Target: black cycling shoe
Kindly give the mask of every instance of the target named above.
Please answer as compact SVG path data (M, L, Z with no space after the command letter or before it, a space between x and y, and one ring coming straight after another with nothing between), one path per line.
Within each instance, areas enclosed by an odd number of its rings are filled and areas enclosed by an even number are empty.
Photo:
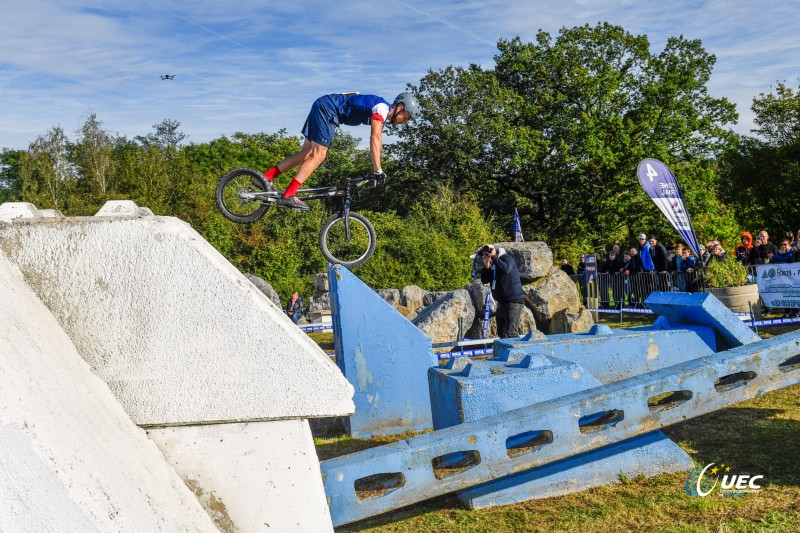
M278 200L278 205L283 207L287 207L291 209L297 210L306 211L310 209L304 202L295 196L287 197L282 197Z

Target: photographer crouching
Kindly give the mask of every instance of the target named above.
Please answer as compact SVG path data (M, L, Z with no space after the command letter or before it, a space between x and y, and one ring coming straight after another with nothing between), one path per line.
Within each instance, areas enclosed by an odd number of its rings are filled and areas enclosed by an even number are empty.
M491 287L492 296L498 304L496 315L498 337L502 338L515 337L519 336L518 327L524 304L524 295L517 266L514 260L510 255L506 254L504 249L497 249L492 245L487 244L480 249L479 253L482 259L484 267L481 273L481 280L484 284L489 283Z

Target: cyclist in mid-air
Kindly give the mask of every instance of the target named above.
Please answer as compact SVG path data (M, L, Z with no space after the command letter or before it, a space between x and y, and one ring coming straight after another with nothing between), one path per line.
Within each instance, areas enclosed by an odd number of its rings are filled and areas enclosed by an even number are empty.
M374 175L381 178L385 177L381 167L382 129L387 120L394 125L404 124L410 120L419 116L420 110L418 101L411 92L403 92L397 96L392 104L379 96L364 94L331 94L320 97L313 104L302 131L305 138L303 146L299 152L287 157L264 173L270 190L274 191L273 179L280 174L298 166L300 167L279 201L279 205L300 210L309 210L308 206L294 195L311 174L325 159L334 134L340 124L349 125L369 124L371 128L370 141L370 154Z

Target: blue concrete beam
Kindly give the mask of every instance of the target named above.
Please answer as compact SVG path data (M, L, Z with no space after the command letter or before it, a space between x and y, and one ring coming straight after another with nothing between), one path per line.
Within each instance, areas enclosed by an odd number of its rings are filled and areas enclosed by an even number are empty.
M569 334L549 335L547 339L526 341L514 339L498 339L494 344L495 359L501 361L520 358L520 354L554 357L577 364L602 383L609 383L710 354L716 351L715 331L709 327L693 326L691 330L687 328L658 330L648 329L634 330L595 328L588 334Z
M540 403L561 396L601 386L601 382L579 365L553 356L546 356L543 352L585 360L600 370L621 363L625 372L619 372L614 381L635 375L634 369L647 366L643 362L652 362L648 371L691 359L692 349L682 350L694 342L702 349L698 355L707 355L714 352L693 332L683 330L678 340L656 332L618 335L609 335L588 343L574 339L554 344L543 342L544 346L534 344L504 352L504 358L477 361L453 360L448 366L428 369L434 429L440 429ZM564 494L618 481L620 473L633 478L639 475L652 476L665 472L675 472L693 469L692 460L681 448L658 430L647 434L513 475L504 477L458 492L458 498L470 508L475 509ZM518 454L525 440L512 446ZM558 432L565 428L555 424L549 431ZM561 424L569 425L571 420L559 420ZM637 345L643 338L651 341ZM707 328L708 333L713 337L713 331Z
M724 350L759 341L760 337L749 328L737 315L727 308L713 295L709 293L691 293L653 292L644 302L646 306L660 316L666 318L672 326L679 327L683 325L697 325L710 327L716 332L719 349Z
M438 359L432 348L431 340L368 286L343 266L328 264L328 271L336 363L356 390L354 395L355 413L348 418L350 435L362 438L428 429L433 427L428 392L427 369L438 364Z
M345 524L448 493L467 488L617 442L694 417L800 382L800 332L794 332L707 356L585 391L379 447L322 462L323 480L334 525ZM519 435L544 435L540 446L527 453L510 457L506 443ZM448 475L434 467L443 457L467 452L472 459L470 468ZM356 494L357 481L387 476L392 480L387 491L373 497L368 493ZM676 402L651 405L647 402L669 393ZM563 429L551 431L556 425Z

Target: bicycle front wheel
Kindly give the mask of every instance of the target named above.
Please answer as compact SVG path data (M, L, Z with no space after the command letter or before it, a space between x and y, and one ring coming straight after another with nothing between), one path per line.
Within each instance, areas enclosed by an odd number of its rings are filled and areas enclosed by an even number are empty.
M357 213L349 212L349 236L346 229L344 216L340 214L335 215L326 220L322 227L319 237L319 242L322 253L329 262L342 265L348 268L353 268L364 264L375 251L376 243L376 236L374 228L367 218Z
M267 191L267 184L260 172L249 168L241 167L228 171L218 182L215 195L216 204L223 215L231 221L242 224L255 222L263 216L270 205L252 197L254 193L262 193Z

